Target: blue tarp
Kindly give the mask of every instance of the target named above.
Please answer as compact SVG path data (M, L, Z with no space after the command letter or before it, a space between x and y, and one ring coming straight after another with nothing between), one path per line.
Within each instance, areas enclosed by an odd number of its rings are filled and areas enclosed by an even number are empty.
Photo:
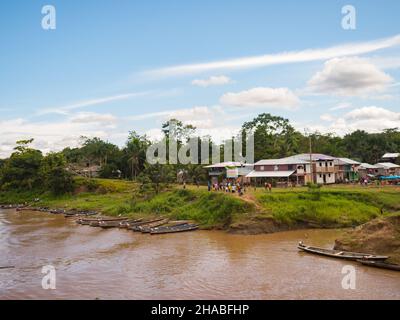
M381 176L380 179L383 180L400 180L400 176Z

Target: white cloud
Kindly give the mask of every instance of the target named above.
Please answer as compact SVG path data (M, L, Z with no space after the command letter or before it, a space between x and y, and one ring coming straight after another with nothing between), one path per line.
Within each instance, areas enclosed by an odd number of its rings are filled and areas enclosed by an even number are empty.
M345 115L344 118L347 120L357 121L370 120L375 120L379 121L380 120L386 121L386 120L400 122L400 113L392 111L380 107L372 106L369 107L365 107L353 110Z
M382 69L395 69L400 68L400 57L392 56L389 56L385 57L373 57L369 59L370 61L378 67Z
M265 106L285 108L293 108L299 104L299 99L292 91L287 88L275 88L260 87L254 88L248 90L235 93L230 92L223 95L220 99L220 104L241 107L250 107Z
M323 125L319 124L308 124L308 128L313 131L318 131L324 133L334 133L340 135L344 135L357 130L362 130L373 133L374 132L380 132L385 129L394 128L400 128L400 113L383 108L374 106L369 106L355 109L341 116L337 117L326 118L326 121L331 122ZM299 124L295 126L300 129L305 124Z
M65 115L69 114L69 111L86 107L117 101L130 99L131 98L146 95L150 92L137 92L135 93L122 94L106 97L81 101L77 102L71 104L58 107L42 109L38 111L38 115L48 114L52 113Z
M196 79L191 82L192 84L193 85L202 87L215 86L219 85L223 85L231 83L231 79L229 77L222 75L220 76L212 76L206 79Z
M326 62L322 71L316 73L308 83L309 89L314 92L318 93L338 95L348 96L363 95L378 92L382 92L394 81L391 77L380 70L366 59L355 57L345 57L343 58L335 58Z
M180 65L147 71L144 74L152 77L158 77L191 74L221 70L245 69L280 64L314 61L331 59L337 57L360 55L400 45L400 34L392 37L366 42L352 43L335 46L322 49L309 49L301 51L287 52L266 55L247 57L203 63Z
M352 104L347 102L343 102L329 109L332 111L335 111L345 109L352 108Z
M133 116L128 117L127 119L137 121L141 120L154 118L162 122L172 119L176 119L181 121L185 124L190 124L196 127L196 128L203 129L215 127L216 120L223 122L224 113L222 109L217 106L213 107L201 106L196 106L191 108L179 109L144 114Z
M79 112L70 118L71 122L76 123L95 123L105 125L111 125L116 123L117 119L114 115L110 114L102 114L91 112Z
M71 119L66 119L62 121L42 122L34 122L25 120L21 118L4 121L0 121L0 159L9 156L12 151L16 141L23 139L34 138L33 147L38 148L45 153L52 151L59 151L68 146L74 147L79 145L81 135L82 136L92 137L96 136L111 141L124 141L127 135L127 131L123 139L119 135L120 133L115 131L114 127L103 124L104 119L97 122L92 122L74 121Z

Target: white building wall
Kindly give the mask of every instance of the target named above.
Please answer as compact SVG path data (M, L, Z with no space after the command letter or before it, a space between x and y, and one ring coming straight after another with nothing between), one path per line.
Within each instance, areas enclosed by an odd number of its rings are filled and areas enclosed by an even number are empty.
M319 184L331 184L335 183L335 174L333 173L317 173L316 178L316 183ZM325 179L324 177L325 175Z

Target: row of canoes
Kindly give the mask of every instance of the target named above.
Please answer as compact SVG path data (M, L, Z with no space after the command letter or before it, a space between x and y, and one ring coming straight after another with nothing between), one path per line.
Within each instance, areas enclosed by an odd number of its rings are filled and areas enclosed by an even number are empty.
M161 217L156 219L148 220L138 219L132 220L125 218L79 218L77 221L78 224L84 225L88 225L92 227L99 227L104 229L113 228L123 228L131 230L137 232L153 234L161 234L181 232L192 231L197 230L199 226L196 224L191 223L187 221L170 221L169 219Z
M19 204L1 204L0 207L0 209L17 209L25 207L27 205Z
M77 218L77 223L94 227L109 228L126 228L138 232L154 234L160 234L191 231L196 230L200 227L196 224L190 223L187 221L171 221L163 217L151 220L147 220L139 219L133 220L126 218L119 217L117 218L109 217L109 218L98 216L100 214L96 211L76 210L52 209L45 207L32 207L20 205L16 205L14 206L8 205L6 209L17 209L17 211L36 211L54 214L63 214L66 218L73 217Z
M352 252L330 249L308 246L301 242L298 244L298 248L302 251L314 254L335 258L349 260L353 260L365 265L374 267L400 271L400 265L396 264L388 263L385 261L390 257L383 255L376 255L365 253Z
M98 215L99 213L95 211L81 210L73 210L57 209L53 209L46 207L16 207L17 211L33 211L44 212L54 214L62 214L66 217L74 217L89 216Z

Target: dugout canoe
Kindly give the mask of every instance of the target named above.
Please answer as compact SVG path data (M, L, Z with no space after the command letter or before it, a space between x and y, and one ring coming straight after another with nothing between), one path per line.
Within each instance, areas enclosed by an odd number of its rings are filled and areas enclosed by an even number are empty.
M197 230L199 227L200 226L196 224L192 224L184 223L186 224L181 224L173 226L169 226L152 228L150 232L152 235L161 234L171 233L184 232Z
M138 227L139 230L136 230L144 233L150 233L152 228L153 228L165 225L166 224L169 222L169 219L162 219L164 220L157 221L149 224L143 225Z
M356 261L362 264L373 267L391 270L398 271L400 271L400 265L398 264L394 264L381 261L374 261L361 259Z
M301 241L298 245L298 249L302 250L302 251L314 254L335 258L350 260L383 261L389 258L388 256L378 255L374 255L366 253L351 252L331 249L326 249L304 245Z

